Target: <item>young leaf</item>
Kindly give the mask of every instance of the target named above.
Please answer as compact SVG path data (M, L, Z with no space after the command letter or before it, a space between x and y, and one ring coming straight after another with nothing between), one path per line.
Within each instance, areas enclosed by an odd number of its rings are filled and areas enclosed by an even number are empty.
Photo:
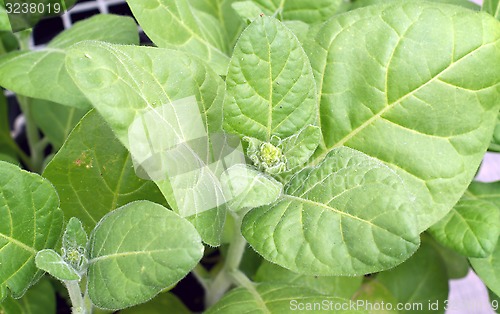
M488 257L492 252L500 234L500 209L491 203L477 199L475 200L461 199L455 206L445 217L429 229L430 233L441 243L468 257Z
M137 201L124 206L106 215L99 223L90 236L88 282L88 293L93 303L100 308L109 309L119 309L139 304L148 301L165 288L174 284L188 274L201 259L204 249L200 237L193 226L189 222L162 206L148 201Z
M0 217L8 217L0 219L0 300L4 297L8 288L15 299L22 296L26 290L40 275L35 265L35 256L37 251L55 246L61 234L63 218L62 211L58 208L59 202L57 194L50 182L35 174L26 172L11 164L0 161Z
M243 235L257 252L270 261L300 274L321 275L357 275L380 271L398 265L414 253L418 247L419 239L414 220L413 201L406 190L403 182L393 171L377 160L354 150L344 147L333 150L316 168L306 168L294 176L286 186L283 197L269 206L264 206L251 210L244 218L242 228Z
M80 280L81 278L77 271L62 258L58 253L51 249L46 249L38 252L35 259L36 265L41 270L45 271L59 280L64 281L76 280Z
M500 20L500 1L498 0L485 0L483 1L482 10L490 14L499 20Z
M62 247L66 250L73 249L81 247L86 248L88 240L87 235L84 229L80 220L74 217L71 217L66 226L66 229L63 236L63 242Z
M43 176L49 179L58 191L61 201L61 208L65 213L67 217L77 217L83 224L85 231L90 232L104 215L113 210L132 201L145 199L160 203L165 201L160 192L152 182L140 179L135 175L130 155L117 139L105 121L96 112L90 111L75 128L64 145L45 169Z
M72 130L85 114L89 110L67 106L41 99L31 99L29 104L30 106L30 111L36 124L47 138L55 149L60 149Z
M322 133L322 152L316 154L315 162L321 160L330 150L343 146L351 147L384 162L403 179L415 196L418 231L422 232L443 217L458 200L474 175L490 140L498 109L498 87L500 68L500 24L486 14L481 14L456 6L426 2L399 2L387 5L375 5L349 12L328 21L304 46L311 60L320 94L320 117Z
M15 299L10 297L0 303L0 313L5 314L32 314L37 313L52 314L56 314L56 297L54 289L49 280L45 278L41 280L35 285L29 289L23 297L19 299Z
M225 207L219 203L211 204L212 199L218 198L222 192L212 185L198 183L201 176L212 178L209 166L198 169L192 169L194 164L199 164L200 156L194 156L191 152L211 144L210 135L221 131L222 117L222 99L224 91L223 81L205 64L178 51L147 47L137 47L113 45L97 42L83 42L72 47L67 59L67 67L75 82L103 117L123 144L134 153L135 163L142 167L147 167L149 161L158 175L146 176L153 179L167 199L170 206L184 217L188 217L195 225L205 242L215 246L220 243L220 235L225 218ZM181 163L189 169L174 178L167 178L171 175L167 169L173 163ZM212 207L201 210L190 205L194 202ZM182 153L182 157L174 158L167 156L172 151ZM206 193L198 193L198 189L205 187L212 190ZM201 145L193 145L197 140L204 141ZM168 147L175 142L174 148ZM148 147L142 143L151 143Z
M259 282L278 283L286 284L290 286L296 286L305 287L316 291L321 294L331 296L349 299L351 298L361 285L363 278L362 276L353 277L343 276L345 277L335 276L309 276L297 274L292 272L277 265L264 261L258 270L255 276L255 281Z
M470 258L469 260L474 270L488 288L492 290L495 294L500 295L500 241L498 241L491 255L485 258Z
M415 304L416 307L398 312L401 313L420 313L424 311L427 313L443 313L443 308L448 297L448 280L445 267L438 252L423 239L422 244L418 251L409 259L406 262L395 268L381 273L377 277L377 281L386 287L396 298L399 303L408 304ZM429 302L437 302L438 306L436 310L429 308Z
M283 314L293 312L301 313L312 312L318 312L318 308L313 308L314 304L327 304L326 309L320 308L334 314L346 313L353 314L367 314L366 310L358 309L349 309L350 300L346 299L322 295L315 291L306 288L285 286L277 284L259 284L251 291L244 288L239 288L232 290L228 293L216 304L205 312L207 314L228 314L237 313L241 314L258 313L272 313ZM348 308L343 311L342 308Z
M282 192L283 185L271 177L265 175L261 172L241 164L239 165L234 165L221 175L221 183L225 197L231 204L230 209L234 211L238 211L243 208L248 208L257 207L270 204L278 198Z
M191 54L195 55L208 62L218 74L223 75L227 72L227 66L229 59L226 53L227 44L223 29L216 19L212 16L203 12L194 13L189 1L181 0L126 0L134 15L147 35L158 47L163 48L179 49ZM165 29L175 29L175 31L165 31Z
M307 125L315 123L317 112L316 86L308 58L294 34L276 19L269 17L259 17L243 32L236 46L230 62L226 83L226 97L224 103L224 121L227 129L241 135L255 138L268 143L273 135L283 138L293 135Z
M69 106L84 109L89 107L88 101L77 88L68 74L64 66L65 54L64 49L76 42L86 39L101 40L115 43L132 44L138 44L138 37L136 24L131 18L127 17L111 15L94 16L77 24L69 30L62 33L49 43L47 49L36 51L24 51L11 53L0 58L0 85L24 96L43 99Z
M299 133L287 138L282 140L283 154L285 155L287 164L287 170L292 170L301 165L307 162L313 154L317 147L320 141L321 133L319 128L315 126L309 125L299 132Z

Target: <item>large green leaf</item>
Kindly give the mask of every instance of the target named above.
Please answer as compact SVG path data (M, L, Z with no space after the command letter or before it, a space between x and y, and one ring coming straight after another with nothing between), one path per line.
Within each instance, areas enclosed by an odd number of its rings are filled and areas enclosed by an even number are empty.
M292 286L307 287L325 295L350 299L361 285L363 278L362 276L310 276L297 274L292 272L277 265L267 262L263 262L259 268L255 276L255 281L259 282L278 283L286 284Z
M383 285L395 296L397 301L401 304L408 304L411 308L399 311L399 313L431 313L444 313L444 306L448 296L448 279L446 269L439 253L423 238L421 248L409 259L404 263L394 269L380 273L377 277L377 281ZM437 302L437 306L434 308L428 306Z
M482 280L488 288L492 290L495 294L500 295L500 241L498 241L495 248L491 255L485 258L470 258L469 260L474 270L477 274Z
M310 39L304 46L309 55L319 88L320 106L320 120L323 138L321 148L313 162L319 162L330 150L343 146L353 148L382 161L403 179L414 196L418 230L423 231L443 217L459 199L473 177L491 137L499 105L500 55L500 24L488 15L478 13L456 6L427 2L399 2L387 5L375 5L349 12L326 22L318 32L312 34Z
M470 199L474 199L487 201L493 204L498 208L500 208L500 181L492 182L479 182L475 181L470 184L468 189L465 193L464 198Z
M335 148L317 167L304 169L292 178L285 188L283 197L273 204L253 209L244 217L242 230L243 234L253 248L268 260L298 273L317 275L354 275L370 273L394 267L412 255L418 247L419 239L412 206L414 202L405 188L404 182L392 171L380 161L348 148Z
M71 131L84 115L87 111L87 109L83 109L66 106L45 100L37 99L31 99L30 104L30 111L36 124L49 140L51 144L55 149L59 149L69 135Z
M170 293L164 293L160 294L152 300L140 305L125 309L120 311L121 314L163 314L167 313L184 314L189 314L191 313L186 307L174 294Z
M40 273L36 268L34 259L38 250L55 247L61 233L63 220L62 211L58 208L59 202L56 192L50 182L35 174L26 172L11 164L0 161L0 218L0 269L0 301L5 297L9 288L13 297L17 298L23 295L27 288L39 277Z
M238 15L232 7L232 4L238 0L189 0L188 2L191 4L193 9L207 13L211 15L217 19L225 31L227 39L227 43L229 46L227 51L231 54L238 38L245 25Z
M138 178L134 171L130 155L126 149L117 139L109 127L96 111L92 111L84 117L71 134L65 144L45 169L43 175L50 180L58 192L61 200L61 208L65 213L67 217L76 217L81 220L87 232L91 231L102 217L109 212L132 201L145 199L164 204L164 199L156 186L151 182Z
M64 66L65 54L65 49L74 43L83 40L101 40L114 43L133 44L139 44L136 23L129 17L110 15L99 15L76 24L69 30L62 33L49 43L47 49L36 51L23 51L10 53L0 58L0 85L21 95L48 100L73 107L82 108L88 108L89 103L70 78Z
M139 304L149 300L165 288L174 284L188 274L192 270L202 257L204 248L200 237L193 226L189 222L163 206L147 201L137 201L124 206L106 215L99 223L90 236L89 251L88 288L89 297L96 306L107 309L119 309Z
M46 279L43 279L28 290L24 296L17 300L11 297L7 298L4 302L0 303L0 313L5 314L33 314L37 313L50 314L56 314L56 297L54 289L50 281Z
M242 135L256 138L262 141L270 141L272 135L283 138L293 135L307 125L315 122L317 114L317 108L316 89L313 74L307 56L293 33L277 20L270 17L259 17L243 32L237 43L230 63L226 80L226 97L224 103L224 120L227 129Z
M205 64L178 51L148 47L119 46L96 42L85 42L72 47L67 59L67 67L75 82L110 126L121 142L131 151L136 165L144 170L157 184L172 208L184 217L190 217L205 241L212 245L218 245L225 217L225 207L219 203L212 204L213 199L218 197L222 192L215 185L199 183L200 177L211 179L212 167L195 168L203 158L191 153L210 144L207 137L216 132L220 132L222 121L222 99L224 91L223 81ZM195 202L211 207L203 209L191 206ZM209 192L197 193L198 189L206 188ZM175 157L171 155L172 151L183 155ZM218 144L222 145L223 139L219 139Z
M362 314L367 312L361 309L349 309L350 301L346 299L322 295L315 291L306 288L294 287L290 287L277 284L258 284L254 289L248 290L244 288L238 288L233 290L228 293L216 304L207 311L206 314L230 314L234 313L245 314L250 313L261 314L274 313L272 314L300 313L309 313L325 311L336 314L339 313ZM322 305L326 307L318 307Z
M253 4L259 7L261 13L272 16L278 14L284 20L299 20L310 24L320 22L327 20L340 10L343 4L343 0L317 0L313 1L307 0L281 1L283 0L255 0ZM241 7L241 4L253 2L251 1L236 2L235 5Z
M441 220L432 226L429 230L434 237L441 243L468 257L488 257L492 252L500 234L500 209L489 202L476 199L461 199L450 212Z
M386 287L376 280L371 280L363 285L359 290L354 297L355 302L359 302L360 306L367 308L369 314L396 314L400 312L397 309L397 301L393 294L389 291ZM385 304L382 308L381 304Z
M498 0L484 0L483 3L482 10L483 10L492 15L496 18L500 20L500 1Z
M224 30L217 19L211 15L201 11L194 11L189 2L185 0L126 0L134 15L147 35L158 47L165 48L179 49L208 61L218 74L222 75L226 73L229 58L226 53L228 48Z

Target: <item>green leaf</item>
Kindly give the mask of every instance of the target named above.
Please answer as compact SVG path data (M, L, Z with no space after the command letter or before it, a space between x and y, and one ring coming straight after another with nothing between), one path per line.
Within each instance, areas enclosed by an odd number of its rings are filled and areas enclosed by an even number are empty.
M488 201L461 199L455 206L442 220L430 227L429 232L441 243L468 257L486 257L490 255L494 248L500 234L500 209Z
M217 19L225 31L228 42L227 41L229 56L232 52L235 44L242 30L246 26L238 15L231 6L238 0L188 0L193 9L207 13L211 15ZM196 15L196 12L192 13Z
M481 279L485 285L497 295L500 295L500 241L498 241L494 250L491 255L485 258L470 258L469 260L473 268L476 273Z
M31 314L35 313L56 314L56 297L54 289L50 281L46 279L43 279L35 285L29 289L23 297L19 299L15 299L11 297L7 298L3 303L0 303L0 313L5 314Z
M285 155L287 163L287 169L291 170L307 162L311 157L318 146L320 141L321 133L319 128L315 126L309 125L302 130L297 134L291 136L283 140L281 144L282 144L283 154Z
M90 232L104 215L113 210L132 201L144 199L164 204L164 199L160 192L153 183L139 178L135 175L130 155L117 139L107 124L95 111L90 111L75 128L64 145L45 169L43 176L49 179L58 191L61 201L61 208L65 213L67 217L77 217L83 224L85 231Z
M441 245L436 242L429 239L429 243L433 245L435 250L438 251L445 265L447 273L449 279L459 279L464 277L468 274L469 270L469 263L467 257L457 253L455 251Z
M47 100L65 105L82 109L88 108L88 101L75 85L64 67L65 53L64 49L76 42L86 39L109 41L113 43L138 44L138 36L135 22L129 17L110 15L94 16L77 24L69 30L62 33L49 44L47 49L36 51L23 51L10 53L0 58L0 85L17 93L25 96Z
M251 291L244 288L239 288L232 290L228 293L216 304L205 312L207 314L215 314L238 313L242 314L253 313L274 313L279 314L292 313L308 313L319 312L320 309L336 314L344 313L357 314L367 313L365 310L349 309L350 300L346 299L322 295L310 289L297 287L291 287L275 284L259 284ZM325 308L318 309L317 305L327 304ZM341 310L342 306L347 307L347 310ZM339 310L334 309L339 307Z
M48 139L55 149L59 149L67 138L72 130L85 114L89 110L71 107L48 101L39 99L31 99L30 104L30 111L36 124Z
M243 32L236 46L230 62L226 83L226 97L224 103L224 120L226 129L241 135L255 138L265 142L270 140L273 135L283 138L293 135L309 124L315 123L317 112L316 89L314 79L308 58L294 34L276 19L269 17L259 17Z
M62 231L62 211L58 208L59 202L58 197L51 183L37 175L26 172L11 164L0 161L0 217L10 217L0 219L0 300L4 297L8 288L15 299L21 297L29 286L40 277L41 273L37 270L34 259L37 251L55 246Z
M355 302L364 302L358 304L361 306L367 308L369 314L385 314L400 313L396 310L397 308L397 301L393 294L389 291L386 287L376 280L372 280L362 285L362 286L356 294L354 298ZM383 308L380 306L381 310L376 310L377 307L374 305L380 305L385 304Z
M199 235L190 223L176 214L162 206L148 201L137 201L124 206L106 215L99 223L90 236L88 282L88 293L93 303L100 308L109 309L119 309L139 304L147 301L156 295L165 288L174 284L188 274L201 259L204 249Z
M459 199L475 174L492 134L499 104L498 100L500 64L500 27L497 21L485 14L479 14L460 7L436 3L407 1L386 5L376 5L351 11L328 21L304 46L309 55L319 88L320 100L320 117L323 139L313 164L319 162L330 150L343 146L350 147L382 161L402 178L416 199L415 209L418 231L422 232L442 218Z
M490 14L496 18L500 20L500 1L498 0L485 0L483 1L482 10Z
M79 273L85 273L87 268L87 249L86 251L88 241L87 234L83 228L81 221L74 217L71 217L67 225L64 233L63 238L62 248L63 258L65 262Z
M500 208L500 181L492 182L479 182L475 181L470 184L468 190L464 193L464 198L476 200L482 200L487 201L493 204L498 208Z
M121 314L162 314L166 313L185 314L189 314L191 313L186 307L174 294L170 293L164 293L160 294L152 300L144 304L139 305L131 308L125 309L120 311Z
M75 217L71 217L68 222L63 237L63 243L62 245L63 249L68 250L78 248L86 248L88 240L87 234L83 228L81 221Z
M404 263L394 269L378 274L377 280L389 290L396 298L399 303L410 304L416 305L412 309L400 311L399 313L420 313L424 311L427 313L444 313L444 304L448 297L448 279L445 267L440 255L424 238L421 246L417 252L409 259ZM428 307L429 303L435 303L437 301L439 306L435 309Z
M343 298L350 299L356 291L361 285L363 277L360 276L356 277L324 276L309 276L297 274L292 272L277 265L267 262L263 262L255 276L255 281L259 282L278 283L286 284L290 286L296 286L305 287L316 291L321 294Z
M52 40L48 45L48 47L56 49L62 49L70 47L72 45L85 40L100 40L112 43L117 43L135 45L139 45L139 36L137 30L137 26L135 22L131 17L111 14L98 14L75 24L70 28L61 33Z
M497 117L497 120L495 128L493 133L493 137L490 144L489 149L489 150L493 151L498 152L500 151L500 112Z
M433 2L449 4L461 6L473 10L478 11L482 8L477 4L468 0L413 0L414 2L421 1ZM382 4L386 4L390 2L398 2L400 3L405 1L403 0L356 0L351 4L350 10L352 10L371 5Z
M149 38L160 48L168 48L181 50L199 57L209 63L218 74L224 75L227 70L227 66L229 59L227 55L227 44L223 29L217 20L213 16L200 11L194 13L189 1L181 0L127 0L128 3L134 15ZM166 32L165 29L175 29L175 31Z
M46 249L38 252L35 259L36 265L41 270L45 271L59 280L63 281L72 280L80 280L81 278L77 271L62 258L58 253L51 249Z
M230 202L230 209L234 211L238 211L243 208L251 208L270 204L276 200L282 192L283 185L271 177L267 176L261 172L251 168L242 164L238 164L231 167L223 173L220 180L224 193L225 198Z
M232 6L233 8L238 14L241 17L245 20L251 22L255 19L261 14L263 14L263 10L253 1L247 0L249 1L238 1L233 3Z
M256 0L255 3L260 8L261 12L267 15L273 16L277 14L283 20L299 20L311 24L325 21L332 17L336 13L340 10L344 2L341 0L316 0L314 1L304 0L286 1L276 0ZM236 6L240 6L242 5L238 1ZM241 1L244 2L251 2L249 1Z
M244 218L242 228L243 235L257 252L270 261L298 273L316 275L357 275L375 272L394 267L409 257L418 248L419 238L414 222L413 201L405 188L404 182L392 171L381 162L349 148L344 147L333 150L316 168L306 168L294 176L286 186L283 197L273 204L251 210Z
M72 47L66 62L68 70L77 84L110 126L121 142L132 152L136 165L147 173L146 178L153 179L167 199L170 206L184 217L189 217L206 243L215 246L220 243L220 236L225 218L225 206L212 205L212 200L222 193L216 186L206 194L197 192L200 177L211 179L209 166L199 169L193 169L200 159L207 159L190 153L210 144L206 137L221 130L222 118L222 98L224 94L224 85L219 76L203 63L178 51L148 47L137 47L113 45L96 42L85 42ZM172 179L166 176L175 176L165 169L175 163L180 163L187 168L184 174ZM176 144L173 151L182 154L182 158L169 157L166 145ZM211 207L202 210L191 205L194 201ZM142 143L150 143L150 147L145 147ZM183 172L175 169L171 172Z

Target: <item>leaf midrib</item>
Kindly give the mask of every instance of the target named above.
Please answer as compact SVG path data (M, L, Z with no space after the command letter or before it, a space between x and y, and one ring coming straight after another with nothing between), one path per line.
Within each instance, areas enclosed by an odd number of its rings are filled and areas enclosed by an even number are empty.
M14 244L31 253L33 253L33 255L36 255L37 251L32 247L31 247L24 243L11 237L4 234L0 233L0 237Z
M363 123L341 139L331 147L326 150L321 154L316 157L312 163L313 164L321 160L332 150L339 147L344 146L344 144L354 137L364 129L378 119L385 113L392 109L392 108L406 99L412 96L420 90L433 82L438 79L442 75L472 54L484 48L497 43L497 40L480 46L472 50L458 59L454 62L428 80L428 81L389 104L388 104L380 111L376 114L371 117Z

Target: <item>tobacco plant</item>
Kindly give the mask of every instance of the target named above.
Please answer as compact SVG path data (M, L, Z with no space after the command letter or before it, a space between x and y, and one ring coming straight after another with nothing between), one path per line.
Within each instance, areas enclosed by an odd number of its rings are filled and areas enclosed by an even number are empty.
M55 313L54 291L71 302L73 314L120 310L124 313L181 313L196 309L196 303L178 299L180 283L189 273L204 290L202 308L208 313L283 313L328 310L333 313L407 313L419 311L442 313L448 308L448 279L464 277L471 265L491 291L491 304L496 310L500 288L500 212L499 183L472 182L486 150L498 147L496 123L500 104L500 29L498 0L486 0L482 9L467 1L217 0L127 0L133 15L156 47L139 46L136 22L129 17L106 15L92 17L59 34L43 50L29 51L26 42L29 31L2 34L4 50L0 60L0 86L15 92L26 121L27 151L20 148L10 134L5 97L0 101L0 165L0 301L0 313Z

